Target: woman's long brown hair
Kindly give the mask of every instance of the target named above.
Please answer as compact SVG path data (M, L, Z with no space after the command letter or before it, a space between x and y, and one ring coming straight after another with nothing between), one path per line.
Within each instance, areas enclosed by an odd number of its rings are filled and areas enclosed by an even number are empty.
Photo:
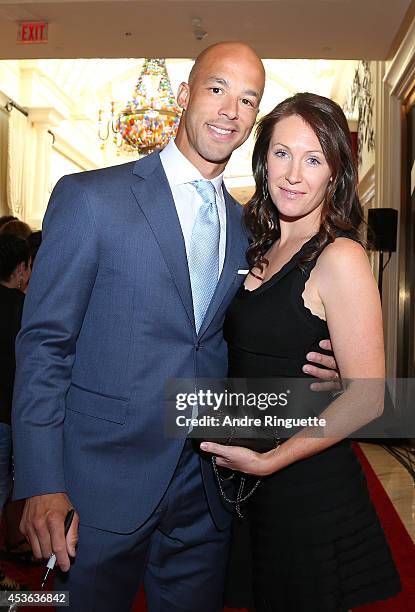
M351 137L346 118L340 106L328 98L310 93L299 93L280 103L269 113L260 120L256 129L256 141L253 153L252 166L256 187L254 195L245 207L244 220L251 237L251 242L246 255L251 268L256 267L262 271L267 262L265 254L280 235L278 211L268 192L266 163L269 146L275 125L284 118L295 115L301 117L312 129L320 142L325 158L331 170L331 178L324 197L320 227L311 251L303 258L302 262L310 261L316 258L326 245L334 241L339 232L346 232L350 237L362 242L359 236L359 229L363 220L363 214L358 195L358 177L355 157L353 153Z

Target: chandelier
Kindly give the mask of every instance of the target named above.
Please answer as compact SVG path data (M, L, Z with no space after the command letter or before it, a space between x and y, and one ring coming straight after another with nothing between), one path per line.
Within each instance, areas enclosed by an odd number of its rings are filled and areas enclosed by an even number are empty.
M176 133L180 118L181 111L174 97L166 66L165 59L155 58L146 58L144 62L132 99L127 103L126 107L117 114L115 112L115 103L111 102L111 117L103 130L103 111L99 110L99 121L98 136L103 142L108 139L111 131L115 134L114 141L119 148L120 152L144 155L156 150L162 149Z

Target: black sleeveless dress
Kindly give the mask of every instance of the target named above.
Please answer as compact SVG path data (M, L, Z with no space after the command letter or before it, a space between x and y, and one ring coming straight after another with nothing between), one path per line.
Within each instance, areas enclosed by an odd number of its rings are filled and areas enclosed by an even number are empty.
M258 612L341 612L369 602L390 597L400 592L400 581L379 521L369 496L365 478L350 442L346 440L314 456L297 462L265 478L243 509L244 520L235 518L227 584L226 605L233 607L255 607ZM298 262L313 245L313 238L274 276L255 290L249 291L242 285L229 308L225 322L225 335L229 348L229 378L306 377L302 370L306 353L321 350L318 346L319 341L330 337L326 323L305 307L302 294L315 262L306 264L303 271Z

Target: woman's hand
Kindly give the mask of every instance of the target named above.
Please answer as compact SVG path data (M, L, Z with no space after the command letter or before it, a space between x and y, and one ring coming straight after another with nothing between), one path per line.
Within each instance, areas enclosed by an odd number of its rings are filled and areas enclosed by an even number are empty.
M266 453L258 453L246 448L234 446L227 446L210 442L202 442L200 446L201 450L210 453L216 457L216 465L220 467L236 470L249 475L262 476L268 475L276 470L271 467L272 459L275 455L278 449L273 449Z

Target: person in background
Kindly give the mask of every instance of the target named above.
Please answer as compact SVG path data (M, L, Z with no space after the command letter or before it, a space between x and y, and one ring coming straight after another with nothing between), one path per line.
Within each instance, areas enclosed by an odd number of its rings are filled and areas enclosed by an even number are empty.
M27 239L28 244L29 246L31 257L31 267L32 267L38 251L40 247L42 239L42 234L41 230L37 230L32 232Z
M14 220L18 220L17 217L16 217L12 215L5 215L0 217L0 230L4 225L10 221Z
M17 236L25 240L29 237L32 232L30 226L26 223L17 219L9 221L2 226L0 230L0 233L4 235L8 234Z
M3 511L3 518L5 529L5 542L4 547L0 552L0 558L14 562L26 564L38 565L39 561L34 558L32 550L26 539L22 537L19 527L24 506L24 502L20 500L15 501L9 500L6 504ZM30 268L32 269L34 260L41 243L42 231L34 231L28 236L27 241L30 253ZM10 228L10 236L16 233L26 235L28 226L19 222L16 224L12 224ZM16 217L4 217L6 224L9 221L18 221ZM23 290L24 294L27 289L27 285Z
M16 236L0 234L0 396L0 517L3 508L10 494L12 482L11 473L11 413L13 388L15 373L15 340L21 324L21 319L24 300L24 292L30 276L30 254L27 242ZM6 575L0 568L0 590L18 590L21 586Z

